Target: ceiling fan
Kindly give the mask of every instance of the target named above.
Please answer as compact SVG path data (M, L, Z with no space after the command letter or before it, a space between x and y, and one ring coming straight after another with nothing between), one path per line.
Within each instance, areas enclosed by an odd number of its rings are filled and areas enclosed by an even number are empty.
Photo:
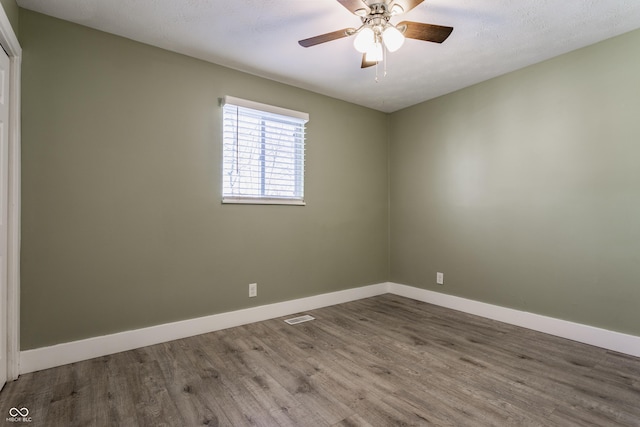
M346 37L355 35L354 48L363 54L361 68L365 68L375 65L383 60L385 47L389 52L394 52L401 47L404 42L405 38L441 43L447 39L453 30L453 27L442 26L417 22L403 21L395 25L390 22L393 16L407 12L421 3L425 0L336 0L344 7L361 18L362 24L359 28L347 28L298 41L301 46L305 48Z

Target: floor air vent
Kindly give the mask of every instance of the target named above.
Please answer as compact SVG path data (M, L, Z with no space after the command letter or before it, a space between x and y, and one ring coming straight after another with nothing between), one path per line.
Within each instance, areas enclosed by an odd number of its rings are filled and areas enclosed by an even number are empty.
M285 320L284 321L290 325L293 325L309 321L316 319L315 318L309 315L305 315L301 316Z

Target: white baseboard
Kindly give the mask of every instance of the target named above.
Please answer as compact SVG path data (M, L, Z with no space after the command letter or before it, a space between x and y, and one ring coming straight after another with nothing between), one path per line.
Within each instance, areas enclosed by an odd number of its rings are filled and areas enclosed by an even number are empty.
M201 334L306 311L387 293L387 283L382 283L309 297L218 314L101 336L34 349L20 352L20 374L37 371L93 358Z
M640 337L612 331L485 303L400 284L387 282L309 297L165 324L34 349L20 352L20 374L27 373L160 343L297 313L383 294L390 293L530 329L615 351L640 357Z
M427 290L395 283L387 283L388 292L394 294L448 308L522 327L579 342L635 356L640 358L640 337L550 317L503 307Z

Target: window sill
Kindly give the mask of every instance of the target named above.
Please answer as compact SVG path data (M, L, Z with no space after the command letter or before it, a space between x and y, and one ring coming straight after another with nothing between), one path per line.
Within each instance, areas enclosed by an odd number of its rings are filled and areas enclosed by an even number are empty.
M307 204L303 200L287 199L253 198L239 198L227 197L222 199L222 204L242 204L265 205L287 205L300 206L304 206Z

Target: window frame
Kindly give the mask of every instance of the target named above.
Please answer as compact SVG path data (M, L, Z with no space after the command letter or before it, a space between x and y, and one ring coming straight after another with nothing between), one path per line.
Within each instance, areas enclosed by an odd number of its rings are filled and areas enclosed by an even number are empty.
M302 206L306 205L304 197L305 166L306 132L306 124L309 120L309 114L302 112L230 96L226 96L220 99L220 104L222 112L222 166L221 170L222 180L222 204L252 204L291 205ZM295 185L301 185L301 197L281 197L265 195L258 196L244 195L237 196L231 195L225 195L226 178L225 173L226 169L225 136L225 106L229 105L252 110L259 113L265 113L265 117L262 122L269 121L268 115L276 115L285 117L301 124L302 134L294 137L302 140L291 144L296 150L295 144L300 144L301 154L300 164L295 165L296 170L294 174ZM260 193L264 194L265 178L265 168L263 165L261 172L260 184L262 188ZM266 141L262 135L263 152L259 161L265 163L264 148Z

